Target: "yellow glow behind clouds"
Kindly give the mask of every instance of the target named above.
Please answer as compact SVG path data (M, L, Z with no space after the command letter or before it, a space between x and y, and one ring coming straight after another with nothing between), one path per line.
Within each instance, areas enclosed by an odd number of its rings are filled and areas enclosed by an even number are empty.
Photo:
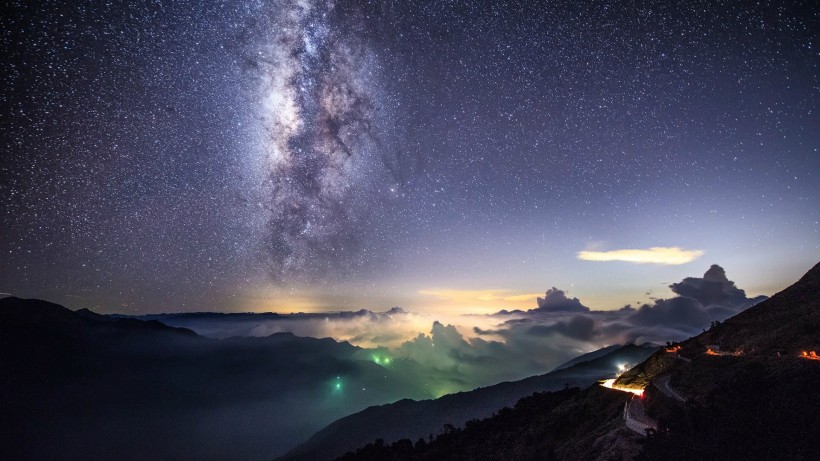
M679 265L693 261L705 253L700 250L687 250L677 247L652 247L648 249L626 249L606 251L580 251L577 255L578 259L588 261L621 261L642 264L650 264Z
M421 295L433 297L438 300L437 307L470 308L485 313L493 313L506 308L531 308L536 306L535 299L543 294L516 293L511 290L502 289L469 290L449 289L425 289L417 291Z

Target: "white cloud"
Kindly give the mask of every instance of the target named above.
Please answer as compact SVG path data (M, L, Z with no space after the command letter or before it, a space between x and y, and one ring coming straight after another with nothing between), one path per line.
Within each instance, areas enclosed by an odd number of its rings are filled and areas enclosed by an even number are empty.
M700 250L687 250L677 247L652 247L648 249L625 249L606 251L580 251L577 255L578 259L589 261L622 261L643 264L649 263L671 265L678 265L687 263L695 260L705 253Z

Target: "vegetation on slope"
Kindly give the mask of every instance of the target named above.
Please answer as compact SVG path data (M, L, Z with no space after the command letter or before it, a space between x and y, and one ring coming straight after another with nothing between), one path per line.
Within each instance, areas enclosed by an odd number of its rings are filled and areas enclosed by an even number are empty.
M453 460L474 461L508 459L525 460L567 460L609 458L612 438L635 438L621 424L622 410L630 395L596 386L580 391L573 388L557 392L537 393L521 400L512 408L504 408L491 418L469 421L464 429L446 427L445 432L429 442L422 439L415 442L405 439L388 446L380 439L342 457L338 461L402 461ZM620 432L616 437L612 432Z
M650 411L659 416L659 430L648 437L639 460L770 460L774 459L807 460L820 459L820 445L816 439L818 416L820 412L820 364L791 358L780 362L756 358L750 359L742 358L727 366L724 362L723 367L732 371L721 375L721 379L705 394L684 404L666 405L666 412L659 411L659 405L650 406Z
M685 404L676 403L653 386L648 388L646 403L648 413L658 419L658 431L649 436L639 460L728 459L759 460L778 459L803 460L820 459L820 446L817 442L817 416L820 412L820 362L799 357L803 350L816 350L820 341L820 264L792 286L765 301L722 323L715 322L708 331L682 343L678 354L689 359L683 360L668 352L658 352L622 379L627 383L642 379L649 381L665 374L671 377L670 384L689 399ZM706 354L707 350L716 348L721 355Z

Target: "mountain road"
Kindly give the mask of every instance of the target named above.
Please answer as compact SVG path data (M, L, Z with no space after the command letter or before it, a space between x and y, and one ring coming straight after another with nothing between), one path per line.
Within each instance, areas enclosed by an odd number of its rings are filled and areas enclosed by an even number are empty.
M681 402L685 402L686 398L684 397L678 392L671 387L669 383L670 379L670 375L663 375L652 382L656 388L660 390L663 394L667 396L675 399Z

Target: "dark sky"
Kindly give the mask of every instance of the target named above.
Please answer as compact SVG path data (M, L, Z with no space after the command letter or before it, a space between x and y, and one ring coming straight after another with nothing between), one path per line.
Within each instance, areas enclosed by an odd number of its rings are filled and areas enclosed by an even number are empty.
M426 310L475 311L534 306L535 294L557 285L596 308L613 308L647 299L667 284L721 263L750 294L771 294L787 285L820 259L820 179L816 4L812 2L408 2L225 1L221 2L9 2L2 17L2 162L0 166L0 292L111 312L206 310L305 310L404 307Z

